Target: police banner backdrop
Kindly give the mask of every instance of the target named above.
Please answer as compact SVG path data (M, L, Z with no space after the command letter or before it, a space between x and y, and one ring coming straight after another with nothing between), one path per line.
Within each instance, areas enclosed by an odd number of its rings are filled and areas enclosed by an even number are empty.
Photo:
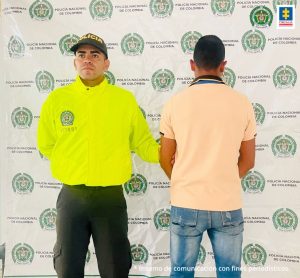
M6 243L5 277L56 277L52 264L53 246L55 241L56 199L61 187L60 182L52 178L49 169L49 163L38 151L36 145L36 130L41 106L50 92L55 88L68 84L74 80L76 74L73 68L73 55L69 48L84 34L91 32L103 37L107 43L111 65L106 75L110 83L124 87L133 92L155 137L159 138L158 128L163 104L177 91L187 86L194 77L188 65L196 42L203 35L214 34L220 37L226 46L228 65L224 75L224 82L247 95L253 104L258 127L256 165L240 182L243 189L245 230L242 267L243 277L298 278L300 274L300 228L298 224L300 208L300 84L298 77L300 70L299 54L300 44L299 8L296 0L213 0L209 1L191 0L41 0L1 0L1 7L1 123L1 240ZM129 233L133 263L130 275L145 277L168 276L170 271L169 230L170 220L169 181L158 165L147 164L133 153L133 177L123 185L128 204L129 222ZM196 271L196 277L216 277L212 248L206 236L201 245ZM98 273L94 249L91 243L86 259L86 275L96 277Z

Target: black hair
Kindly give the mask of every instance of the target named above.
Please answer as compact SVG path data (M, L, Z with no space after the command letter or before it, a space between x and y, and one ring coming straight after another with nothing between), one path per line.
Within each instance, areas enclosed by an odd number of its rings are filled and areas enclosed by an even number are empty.
M225 48L223 43L221 39L218 37L214 35L208 35L201 37L196 44L195 47L193 58L197 66L197 67L202 68L206 70L216 69L225 58Z

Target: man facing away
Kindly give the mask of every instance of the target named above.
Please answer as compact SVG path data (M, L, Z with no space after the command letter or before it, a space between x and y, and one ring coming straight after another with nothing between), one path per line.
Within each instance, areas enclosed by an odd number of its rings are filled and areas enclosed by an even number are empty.
M109 84L104 75L110 64L105 43L101 38L90 33L81 37L78 42L70 49L75 53L74 65L78 75L73 83L55 90L50 94L42 107L38 128L38 148L50 161L53 176L62 182L63 186L57 200L57 218L56 223L57 239L54 249L54 266L59 278L83 278L85 261L91 235L92 236L100 274L102 278L127 278L131 265L130 245L127 237L128 225L126 201L123 195L122 185L131 177L131 151L136 152L143 160L151 162L158 162L158 145L152 136L145 120L133 95L124 89Z
M255 154L255 137L256 131L255 118L252 106L246 97L224 84L221 78L226 64L225 57L225 49L221 40L212 34L200 38L195 47L193 60L189 62L196 78L190 86L172 97L165 106L162 114L160 130L161 134L161 140L160 163L167 176L171 179L171 219L170 238L171 258L171 277L193 277L203 234L207 230L213 249L218 278L232 278L241 277L240 267L241 263L243 222L240 179L254 166ZM175 162L173 166L172 159L175 153Z

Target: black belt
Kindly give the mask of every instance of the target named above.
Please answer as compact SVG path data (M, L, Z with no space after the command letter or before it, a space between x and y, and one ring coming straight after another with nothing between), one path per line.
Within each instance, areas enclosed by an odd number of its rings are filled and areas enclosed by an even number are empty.
M117 185L101 186L88 186L84 184L72 185L63 184L63 186L65 186L69 188L85 190L105 190L109 188L114 189L116 189L122 187L122 185Z

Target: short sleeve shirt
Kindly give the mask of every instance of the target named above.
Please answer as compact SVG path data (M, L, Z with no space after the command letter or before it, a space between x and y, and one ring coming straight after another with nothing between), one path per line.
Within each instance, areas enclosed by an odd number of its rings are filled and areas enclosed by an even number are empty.
M160 126L160 132L164 137L176 140L177 146L174 165L171 178L171 205L201 210L224 211L238 209L242 207L241 194L241 187L238 168L237 164L241 142L253 139L256 133L256 124L253 108L246 96L223 84L201 84L191 86L175 95L168 101L163 109Z

